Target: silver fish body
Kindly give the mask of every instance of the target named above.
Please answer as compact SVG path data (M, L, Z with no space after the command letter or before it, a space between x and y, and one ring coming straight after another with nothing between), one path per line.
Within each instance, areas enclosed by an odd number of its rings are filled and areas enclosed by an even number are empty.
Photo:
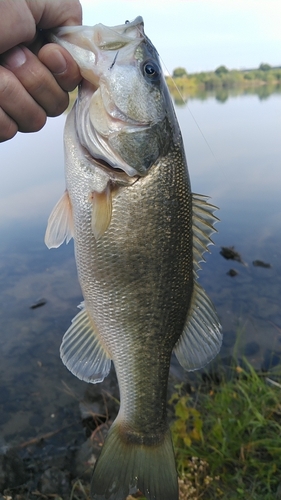
M196 273L213 231L214 207L208 204L204 196L192 195L181 135L155 49L144 33L142 18L137 18L134 22L113 28L98 25L92 28L63 28L56 34L56 40L70 50L80 66L84 79L77 102L67 120L65 131L66 182L67 191L50 216L46 237L48 247L56 247L73 235L78 275L85 303L63 338L60 355L68 368L78 377L89 382L101 382L108 373L113 359L120 390L120 411L110 430L94 471L91 490L93 499L124 500L130 492L140 489L149 500L176 500L178 496L177 476L166 412L166 395L171 354L173 350L184 368L192 370L203 366L213 358L220 348L221 335L219 322L211 302L196 281Z

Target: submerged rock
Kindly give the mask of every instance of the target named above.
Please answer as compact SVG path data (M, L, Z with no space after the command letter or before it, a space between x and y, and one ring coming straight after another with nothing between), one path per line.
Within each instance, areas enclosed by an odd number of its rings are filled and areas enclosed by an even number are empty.
M235 269L230 269L226 274L232 277L233 277L239 274Z
M260 351L260 346L256 341L252 341L247 343L244 349L244 354L246 357L255 355L256 354Z
M240 254L235 250L234 246L230 246L232 247L221 247L221 249L220 253L225 259L230 260L234 260L241 263L241 264L246 265L244 261L242 259Z
M263 372L267 372L268 371L274 367L280 364L281 364L281 353L278 353L273 351L269 349L268 349L265 351L263 363L261 368Z
M4 491L4 489L9 488L20 486L22 484L27 480L27 475L25 471L24 463L14 450L9 450L4 454L0 455L0 491Z
M41 298L39 299L30 306L30 309L36 309L36 308L44 306L47 302L45 298Z
M253 265L256 267L270 268L272 267L270 263L265 263L264 261L260 260L255 260L254 262L253 260Z
M70 475L69 472L61 470L56 467L51 467L45 471L42 475L40 479L38 484L39 490L42 494L47 495L54 494L58 494L67 499L69 498L71 491Z

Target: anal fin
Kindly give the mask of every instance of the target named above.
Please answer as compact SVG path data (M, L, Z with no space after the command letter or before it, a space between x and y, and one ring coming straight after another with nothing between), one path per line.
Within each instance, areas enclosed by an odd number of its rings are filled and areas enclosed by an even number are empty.
M179 362L185 370L192 371L200 368L204 366L212 360L220 350L222 339L221 326L217 314L211 301L208 297L204 289L195 281L190 307L183 332L174 349L175 354Z
M94 383L102 382L104 378L108 375L111 365L111 360L100 340L93 323L86 309L84 307L74 318L71 325L64 335L61 346L60 351L61 358L66 367L76 376L83 381Z

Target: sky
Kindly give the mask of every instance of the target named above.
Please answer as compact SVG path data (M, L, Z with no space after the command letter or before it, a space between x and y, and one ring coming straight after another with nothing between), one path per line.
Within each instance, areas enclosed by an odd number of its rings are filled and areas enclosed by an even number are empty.
M281 66L281 31L280 27L281 11L281 0L80 0L83 10L83 24L90 25L101 23L110 26L122 24L127 20L132 20L139 15L143 16L145 27L145 31L157 49L165 66L170 73L177 67L184 67L189 73L203 71L211 71L224 64L228 69L245 69L258 67L262 61L273 66Z

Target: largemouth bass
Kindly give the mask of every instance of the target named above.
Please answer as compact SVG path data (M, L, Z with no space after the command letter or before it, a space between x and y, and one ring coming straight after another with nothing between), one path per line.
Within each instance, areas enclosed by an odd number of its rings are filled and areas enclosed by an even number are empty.
M78 274L84 298L84 304L64 336L61 347L61 357L67 368L80 379L91 383L101 382L108 374L113 360L120 389L120 411L110 429L94 471L91 486L92 499L124 500L129 493L138 489L150 500L178 500L178 482L172 442L166 415L166 394L171 354L174 350L181 365L188 370L194 370L207 364L219 351L221 343L221 329L217 315L211 302L196 280L199 264L214 232L215 209L204 196L192 194L181 134L156 50L144 33L142 17L111 29L100 24L93 27L66 27L56 30L54 39L71 53L80 67L83 78L76 104L68 116L65 128L66 191L50 216L45 240L48 247L57 247L73 236Z

